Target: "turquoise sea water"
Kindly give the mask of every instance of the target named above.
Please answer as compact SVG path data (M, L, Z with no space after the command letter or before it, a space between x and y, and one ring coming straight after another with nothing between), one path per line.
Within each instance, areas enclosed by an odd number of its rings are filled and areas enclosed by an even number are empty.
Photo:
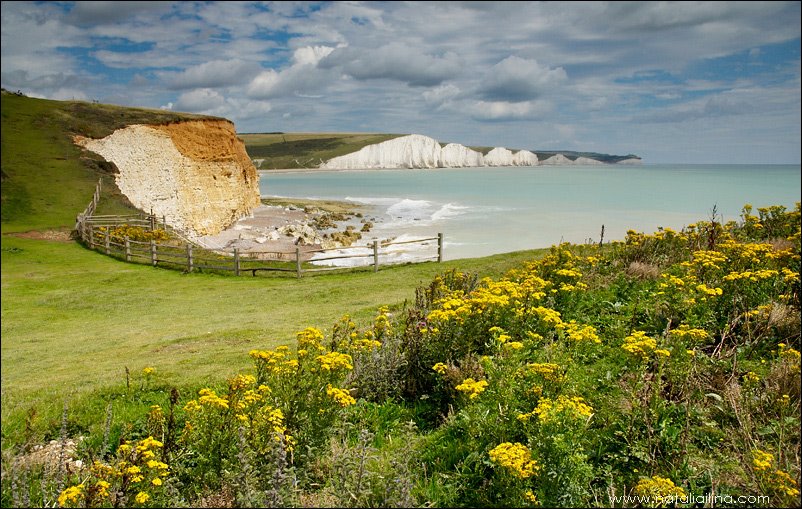
M598 242L603 224L606 240L622 239L629 228L650 233L662 226L680 229L687 224L710 218L714 205L720 220L737 219L747 202L755 207L782 205L790 209L800 200L800 165L646 165L560 166L410 170L371 170L263 173L260 187L262 196L274 196L347 200L375 205L376 227L364 239L399 237L403 239L444 233L446 259L473 257L549 246L564 241L580 243L589 240Z

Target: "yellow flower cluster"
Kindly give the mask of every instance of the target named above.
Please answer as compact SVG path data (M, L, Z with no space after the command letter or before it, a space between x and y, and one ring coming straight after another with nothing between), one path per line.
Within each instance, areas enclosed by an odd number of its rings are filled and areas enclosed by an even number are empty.
M84 490L84 484L83 483L67 488L60 493L58 499L58 503L60 507L77 506L83 498L85 493Z
M257 379L262 380L270 373L277 375L291 374L297 369L299 364L296 359L286 359L292 355L286 345L282 345L271 351L252 350L248 353L255 361L257 372ZM298 356L302 357L308 352L305 350L298 350Z
M708 296L713 297L720 296L723 294L723 290L717 287L713 288L710 288L703 283L696 286L697 291L704 296Z
M598 335L596 330L593 326L577 324L574 320L556 325L556 328L564 331L570 340L576 343L590 342L591 343L601 343L601 340Z
M432 368L434 371L441 375L443 375L448 371L448 367L444 363L438 362Z
M467 394L470 399L474 399L478 397L488 386L488 382L483 380L476 381L472 378L467 378L460 384L455 387L456 390Z
M539 375L543 378L550 381L560 382L565 379L564 370L560 365L552 363L531 363L526 365L530 371Z
M237 391L250 386L254 385L256 382L256 377L251 375L245 375L239 374L229 380L229 390L233 391Z
M789 361L793 364L800 365L801 356L799 351L789 346L784 343L778 343L778 354L780 358Z
M169 466L156 458L158 451L164 446L161 442L150 436L132 444L124 443L118 447L116 460L110 466L97 460L88 470L83 483L69 487L61 492L57 500L61 507L84 505L88 507L115 505L119 503L118 495L121 491L130 496L137 492L145 502L136 502L144 505L151 497L145 489L158 489L163 483L162 478L169 476Z
M758 282L761 280L769 279L778 276L779 274L778 270L768 269L759 269L761 270L737 272L732 272L724 276L722 280L730 282L733 281L748 280L752 282Z
M340 406L345 407L355 404L356 400L351 396L349 391L344 389L336 388L329 384L326 390L327 395L333 398Z
M460 291L447 292L445 296L435 301L435 307L426 318L430 321L442 323L452 321L463 323L469 316L486 314L490 309L504 309L511 308L521 313L533 303L545 297L546 293L542 290L551 284L533 274L519 271L511 271L507 278L497 281L487 278L483 279L478 287L466 296Z
M646 333L642 331L634 331L631 335L626 337L622 346L623 349L639 357L643 360L647 360L652 352L656 349L657 345L656 340L646 335Z
M703 329L691 328L687 324L682 324L677 328L670 331L671 337L694 342L701 342L710 338L709 333Z
M525 414L519 414L518 419L522 421L526 421L532 416L537 415L541 423L551 422L561 417L566 417L572 420L583 420L592 416L593 412L593 408L586 403L582 397L568 397L560 395L555 402L549 398L543 398L539 401L537 406L532 412Z
M778 469L774 469L773 463L775 459L773 455L759 449L752 450L752 464L753 468L758 475L772 490L789 497L798 497L800 493L797 482L787 473Z
M707 269L720 270L727 261L728 260L726 255L717 251L693 251L693 265L703 269Z
M525 479L537 474L540 469L540 465L532 458L531 453L525 445L517 442L515 443L505 442L492 449L489 453L490 460L495 463L512 471L513 475Z
M144 367L142 371L143 376L147 377L152 375L155 373L156 369L152 367Z
M554 403L548 398L541 399L534 411L538 416L542 422L548 421L559 414L565 414L575 418L589 418L593 412L593 408L586 404L582 397L568 397L560 395Z
M199 391L198 403L203 406L214 407L225 409L229 409L229 403L226 396L218 396L214 390L208 388L204 388ZM192 401L185 406L186 411L191 409L186 407L188 407Z
M752 450L753 462L752 460L753 468L757 471L766 471L771 469L774 459L773 455L759 449Z
M634 492L637 496L649 498L652 503L656 503L661 506L672 503L676 503L681 499L686 497L686 492L682 488L677 486L670 479L657 476L641 479L635 487Z
M319 329L312 327L307 327L302 331L298 332L296 336L298 347L299 355L302 350L306 351L311 350L324 351L325 349L321 344L324 337L323 333Z
M341 369L348 370L353 369L352 358L350 355L338 352L331 352L318 356L316 359L320 366L321 371L328 372L333 372Z

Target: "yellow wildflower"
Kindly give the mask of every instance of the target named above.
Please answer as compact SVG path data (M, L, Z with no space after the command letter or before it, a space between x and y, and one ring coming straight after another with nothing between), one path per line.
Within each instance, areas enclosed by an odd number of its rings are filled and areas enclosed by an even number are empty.
M331 396L340 406L345 407L355 404L356 400L351 396L349 391L347 390L334 387L329 383L326 390L327 395Z
M78 504L80 500L84 495L84 487L83 483L77 485L69 487L62 491L59 496L58 499L59 506L64 507L70 504Z
M448 368L444 363L438 362L432 368L434 371L441 375L445 374L447 372Z
M455 389L468 395L470 399L474 399L480 395L485 390L489 383L483 380L476 381L472 378L467 378L461 384L456 386Z
M515 443L505 442L497 446L489 452L491 461L511 470L514 475L520 478L525 479L530 477L536 474L540 467L536 461L532 459L531 453L527 447L520 443Z
M641 479L635 487L634 491L636 495L643 497L647 497L652 501L662 506L666 504L674 503L686 496L685 492L682 488L675 485L670 479L657 476L649 478Z

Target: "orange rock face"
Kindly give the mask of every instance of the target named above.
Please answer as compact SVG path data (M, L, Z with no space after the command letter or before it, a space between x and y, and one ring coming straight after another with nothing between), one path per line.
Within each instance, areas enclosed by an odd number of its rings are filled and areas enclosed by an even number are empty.
M159 217L164 216L170 225L191 237L216 234L240 218L247 216L260 202L258 175L246 152L244 144L237 136L233 123L222 120L198 120L162 125L131 125L99 140L76 139L76 143L100 155L117 166L120 172L116 177L118 186L134 205L146 212L152 211Z

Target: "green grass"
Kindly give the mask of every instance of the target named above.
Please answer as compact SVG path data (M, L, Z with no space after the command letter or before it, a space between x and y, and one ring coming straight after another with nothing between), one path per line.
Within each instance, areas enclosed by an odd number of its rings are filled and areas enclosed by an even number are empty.
M239 136L245 143L247 152L252 159L266 159L258 169L279 169L312 168L317 167L321 162L336 157L358 151L365 146L378 143L392 139L402 135L398 134L339 133L264 133L260 134L240 134Z
M346 312L362 322L369 320L381 305L414 300L414 287L428 283L435 274L455 267L493 277L535 256L538 252L522 252L479 259L389 267L375 273L364 271L293 278L236 277L223 275L191 274L122 262L85 249L74 243L52 242L4 236L2 240L2 388L3 428L9 421L18 423L31 406L42 405L60 409L61 397L85 395L122 382L126 366L136 373L146 366L155 366L164 382L187 387L234 374L250 365L247 352L254 348L269 348L282 343L293 344L295 333L310 325L327 330Z

